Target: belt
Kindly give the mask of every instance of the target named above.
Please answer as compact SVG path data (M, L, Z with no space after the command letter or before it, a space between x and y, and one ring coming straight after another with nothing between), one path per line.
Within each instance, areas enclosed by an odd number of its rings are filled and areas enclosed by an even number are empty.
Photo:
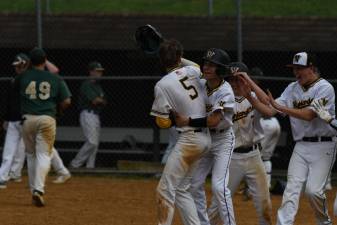
M256 150L256 149L261 150L262 148L261 143L257 143L252 146L248 147L239 147L234 149L233 152L238 153L246 153Z
M324 136L320 136L322 137L304 137L303 136L302 141L307 142L328 142L332 141L332 137Z
M222 133L226 130L224 129L217 130L215 129L210 129L210 133L214 133L213 134L218 133Z
M190 131L192 131L196 133L198 132L202 132L204 130L200 129L196 129L194 130L180 131L178 131L179 134L182 133Z

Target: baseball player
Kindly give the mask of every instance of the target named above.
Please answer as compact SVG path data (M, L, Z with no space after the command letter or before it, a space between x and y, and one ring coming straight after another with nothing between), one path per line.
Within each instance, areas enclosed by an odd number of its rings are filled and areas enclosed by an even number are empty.
M158 225L171 225L175 206L179 211L184 225L200 225L200 221L198 217L196 207L190 189L192 177L197 166L197 162L205 152L207 152L210 146L210 137L207 129L203 128L194 128L195 123L201 123L195 119L190 126L177 127L178 135L177 143L169 156L156 190L157 195L158 221ZM182 58L183 52L182 45L176 40L171 39L162 41L159 50L159 56L162 66L166 69L167 73L161 80L156 83L154 90L155 97L150 114L155 117L156 124L162 128L169 128L172 124L170 117L170 112L174 111L180 114L190 116L188 117L202 118L206 116L205 96L199 81L201 73L199 67L195 64L189 63Z
M232 118L234 123L233 127L235 135L235 145L229 169L229 181L228 185L230 192L234 195L242 180L245 179L259 217L259 223L262 225L267 225L271 224L271 204L267 180L266 174L260 153L261 147L261 142L264 136L260 121L262 115L271 116L273 112L271 108L262 102L268 102L268 97L253 81L248 75L248 68L244 63L234 62L229 65L234 76L230 76L228 80L233 89L235 97L235 101L234 114ZM211 224L218 224L218 218L217 207L213 198L208 212L210 218Z
M10 89L7 104L7 111L5 116L5 120L4 127L7 131L3 153L2 162L0 169L0 188L6 188L7 186L6 182L10 179L16 182L21 182L21 172L24 164L25 158L25 153L24 148L25 148L22 137L22 129L21 122L22 118L20 108L19 97L17 93L12 89ZM64 165L57 151L53 147L52 166L58 175L58 177L52 182L57 183L63 183L71 177L70 173ZM12 64L15 68L15 72L17 75L21 74L26 71L29 67L30 63L29 57L23 53L19 53ZM58 68L53 64L47 60L46 65L46 69L54 73L58 73Z
M70 166L73 168L77 168L81 167L86 162L86 168L94 168L95 166L96 155L98 150L99 142L99 138L101 126L99 114L107 103L104 92L97 78L100 78L103 74L104 69L99 62L90 62L89 65L89 77L92 78L83 82L80 89L80 104L81 108L80 119L80 124L82 128L85 138L85 142L75 157L71 162Z
M212 171L212 192L213 198L218 209L217 213L220 215L221 222L225 224L236 224L234 214L231 193L227 186L228 182L228 171L235 140L232 128L232 119L234 106L235 104L233 91L228 82L223 79L230 71L226 69L230 62L230 58L226 52L220 49L212 48L207 50L203 58L203 77L202 84L203 90L207 95L206 105L207 113L207 117L205 117L203 123L199 126L209 127L212 141L211 150L201 158L196 171L193 177L191 188L194 200L196 204L200 221L202 225L209 225L210 223L207 213L207 207L204 186L207 175ZM190 119L181 115L176 115L176 122L178 126L190 124Z
M325 121L333 128L336 130L337 130L337 119L332 117L329 112L329 110L325 108L325 102L321 100L315 100L312 102L312 106L313 106L315 111L320 118ZM334 216L337 216L337 193L334 202L333 210Z
M336 131L323 120L318 118L311 104L313 100L322 100L331 115L335 118L335 94L333 86L327 81L319 76L317 69L316 59L313 54L305 52L301 52L294 55L292 64L288 65L292 69L297 81L290 83L278 99L274 100L271 93L269 92L270 101L272 105L279 113L289 115L293 137L296 143L289 163L288 170L287 184L283 196L282 204L279 209L277 215L277 225L284 225L293 224L298 208L299 200L302 188L304 189L307 196L315 213L317 224L332 224L330 217L329 217L326 203L325 186L335 159L336 147L336 143L333 139Z
M24 142L26 149L28 173L30 188L32 194L33 204L39 208L45 205L43 197L44 193L45 179L49 170L53 147L55 139L56 129L56 121L55 119L58 103L61 110L67 108L70 104L70 92L66 84L60 77L45 70L46 54L42 49L34 48L30 53L30 57L32 68L15 78L15 89L19 92L20 96L21 110L23 117L22 133Z
M260 121L261 126L264 132L264 137L261 141L261 145L262 149L261 151L261 155L267 176L268 187L270 188L271 187L271 183L272 165L271 158L273 155L275 149L280 137L281 131L281 127L276 117L262 117Z

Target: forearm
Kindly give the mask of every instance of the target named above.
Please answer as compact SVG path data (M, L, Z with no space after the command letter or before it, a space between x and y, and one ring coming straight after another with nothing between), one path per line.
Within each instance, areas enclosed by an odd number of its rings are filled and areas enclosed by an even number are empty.
M59 73L59 68L55 65L49 61L47 60L45 65L46 65L47 70L50 72L55 74Z
M289 108L283 106L276 110L282 111L280 112L287 114L289 116L308 121L310 121L316 117L316 114L310 109L299 109Z
M251 96L247 97L247 99L252 105L255 109L263 115L269 117L270 117L276 114L276 111L274 110L269 106L265 104L264 104L257 99Z
M247 80L253 92L255 92L256 95L259 100L264 104L269 105L269 101L268 100L269 98L267 94L254 82L251 78L247 76Z

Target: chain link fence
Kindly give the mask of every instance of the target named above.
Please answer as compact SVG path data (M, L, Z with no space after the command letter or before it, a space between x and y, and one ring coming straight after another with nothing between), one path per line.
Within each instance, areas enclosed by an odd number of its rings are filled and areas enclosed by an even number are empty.
M87 30L88 38L81 39L83 47L78 47L77 40L71 40L67 34L64 43L54 43L50 32L62 32L71 28L59 27L51 22L44 24L44 41L48 59L57 65L60 69L60 75L64 77L73 94L71 107L58 120L57 138L55 145L67 166L83 144L84 139L79 123L79 89L82 82L88 78L88 63L94 60L99 61L105 69L104 75L100 82L105 92L108 101L107 105L100 115L102 126L99 150L96 159L96 167L119 169L119 162L124 160L151 162L159 162L166 147L168 139L168 131L157 129L149 115L153 99L153 87L163 73L159 65L159 60L154 56L147 56L138 50L134 44L130 45L132 33L125 31L127 27L120 27L121 33L114 40L120 39L118 48L104 47L105 42L111 41L110 37L106 38L102 28L95 30ZM274 96L279 96L287 85L294 79L291 72L283 66L291 61L294 51L243 51L243 60L250 68L259 66L263 71L265 76L256 78L264 89L269 88ZM0 35L0 41L6 41L11 35L18 40L25 39L27 40L6 46L2 43L0 60L4 63L0 64L2 77L0 81L0 92L3 97L8 90L10 80L14 71L11 65L15 55L19 52L28 52L36 44L36 40L31 36L26 36L19 32ZM274 155L272 159L274 168L286 170L292 152L293 144L288 118L278 117L282 128L282 134ZM324 77L332 79L336 70L336 64L333 59L337 52L317 52L320 65L319 69ZM204 50L185 49L185 57L200 63ZM34 20L27 20L27 26L34 28ZM3 146L5 131L1 132L0 145ZM230 49L229 53L233 59L236 59L236 52ZM5 104L1 104L0 112L4 111ZM336 89L336 80L331 80ZM56 20L62 20L62 16Z

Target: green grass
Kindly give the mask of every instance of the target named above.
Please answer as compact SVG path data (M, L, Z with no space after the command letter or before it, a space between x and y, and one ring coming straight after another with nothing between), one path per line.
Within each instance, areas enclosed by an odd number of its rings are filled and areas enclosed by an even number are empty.
M50 4L51 13L112 13L135 14L158 14L181 15L207 15L208 11L208 0L49 0ZM242 6L242 15L249 16L312 16L337 17L337 0L241 0ZM0 11L5 12L34 12L35 8L35 0L0 0ZM214 5L213 10L215 16L232 16L236 14L236 0L213 0ZM44 12L46 8L46 0L41 0L42 6Z

